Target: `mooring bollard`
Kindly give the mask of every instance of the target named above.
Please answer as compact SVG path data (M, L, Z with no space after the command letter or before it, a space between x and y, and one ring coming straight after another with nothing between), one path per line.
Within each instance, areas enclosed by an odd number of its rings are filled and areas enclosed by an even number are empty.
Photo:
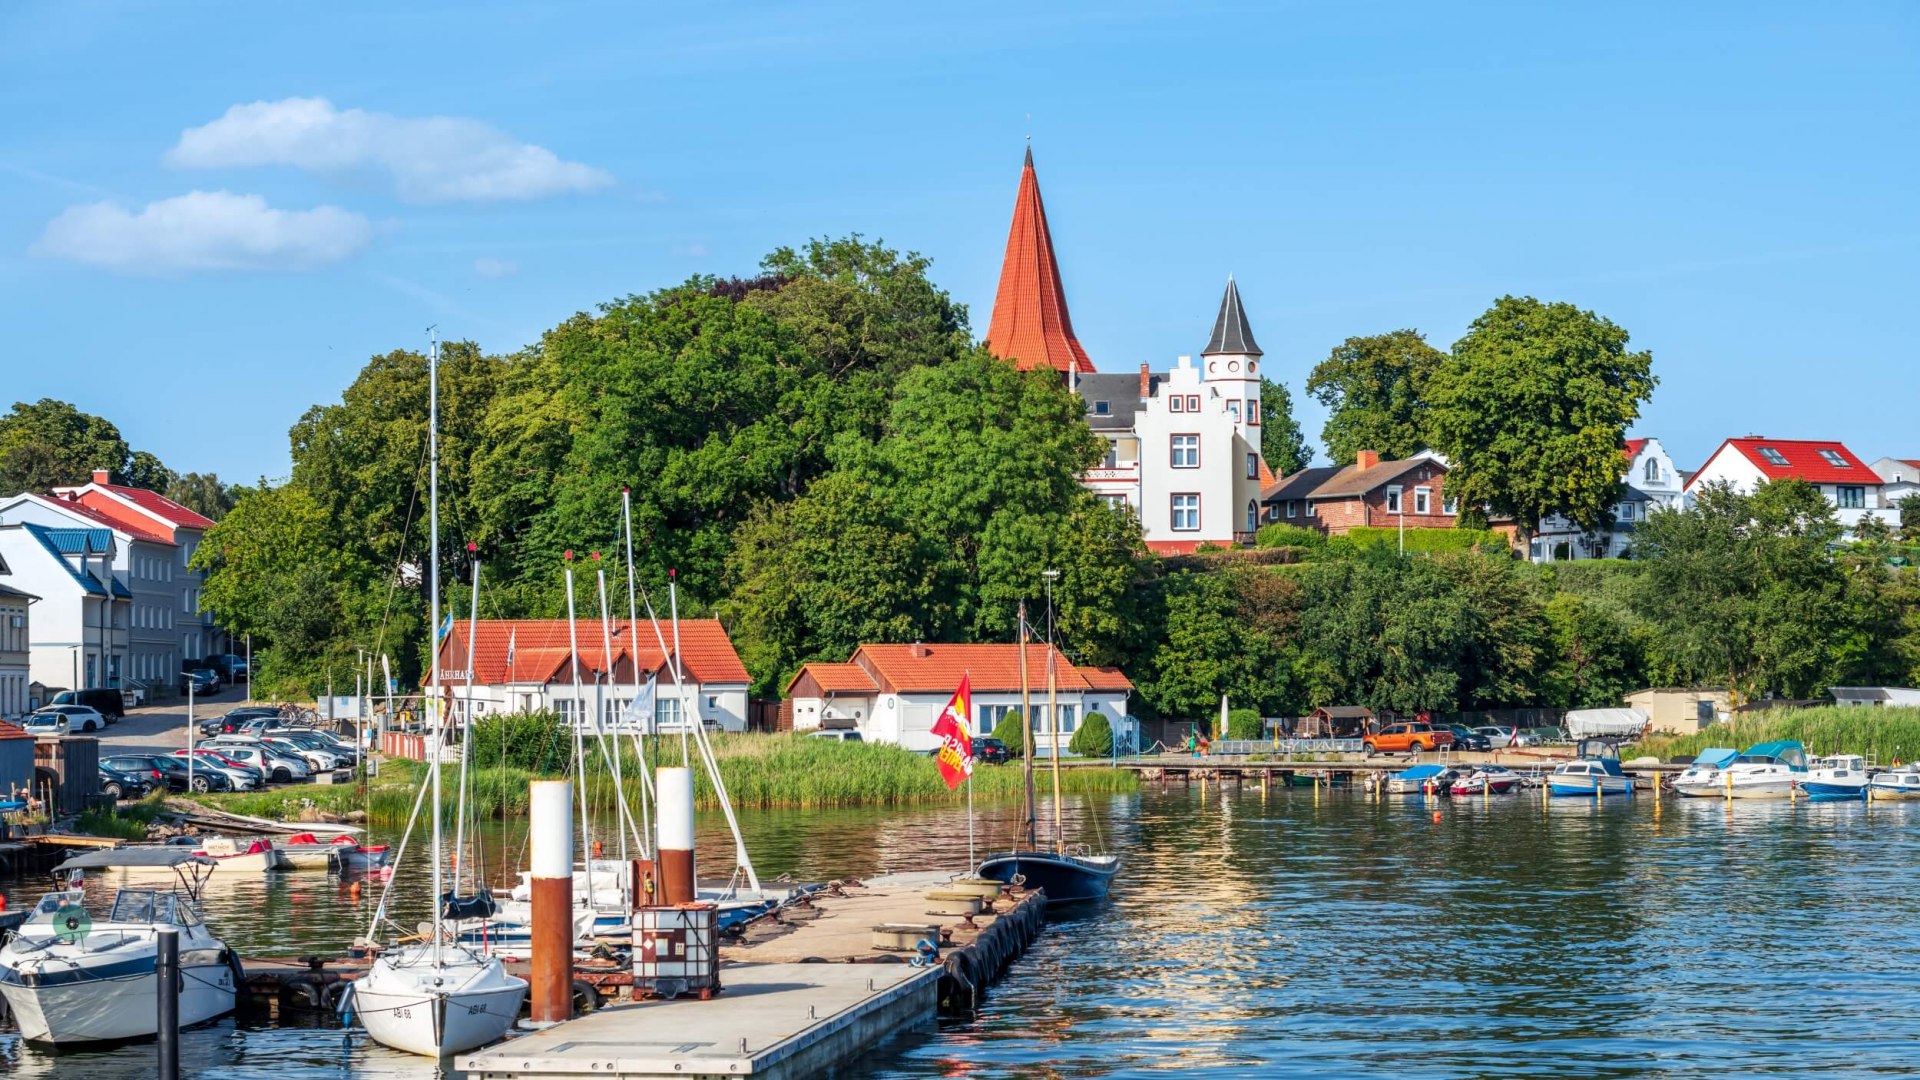
M572 784L567 781L534 781L530 786L531 859L530 878L532 923L530 936L531 970L529 1006L531 1022L537 1025L557 1024L572 1018L573 900L573 841Z
M696 901L695 866L694 791L692 773L687 767L662 767L656 770L658 854L662 903L668 906Z
M178 931L173 926L158 927L156 939L157 1021L158 1080L179 1080L179 1007Z

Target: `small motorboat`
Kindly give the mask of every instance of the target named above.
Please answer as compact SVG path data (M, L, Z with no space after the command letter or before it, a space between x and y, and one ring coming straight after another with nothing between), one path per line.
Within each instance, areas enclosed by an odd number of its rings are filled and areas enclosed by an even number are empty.
M988 856L978 867L979 877L1011 884L1018 882L1026 888L1043 890L1050 907L1092 903L1106 899L1119 866L1119 857L1109 854L1071 854L1063 851L1017 850Z
M374 872L388 868L392 849L387 845L361 845L352 835L337 835L330 843L336 850L336 869L342 872Z
M349 837L341 837L345 842L324 842L311 833L301 833L273 840L272 845L278 852L287 869L299 871L326 871L339 867L341 854L358 845Z
M1790 740L1774 740L1754 745L1711 772L1677 782L1674 789L1683 796L1753 799L1787 799L1795 796L1797 787L1807 778L1806 756L1801 743Z
M1488 765L1477 768L1455 780L1449 789L1453 796L1464 796L1494 794L1505 794L1516 790L1520 785L1520 775L1503 766Z
M177 932L179 969L178 1020L183 1028L232 1012L241 975L237 959L197 916L189 897L164 888L136 887L118 889L108 918L96 923L88 913L78 883L81 868L111 868L120 851L89 852L86 867L62 866L73 871L72 888L46 895L0 951L0 989L26 1041L63 1045L153 1037L157 1030L156 969L159 931L167 927ZM159 855L175 861L172 870L205 858L179 848L165 850L132 849L143 868Z
M1864 757L1857 755L1831 755L1811 759L1806 776L1800 787L1811 801L1860 801L1867 797L1869 779Z
M1870 801L1911 801L1920 800L1920 765L1909 764L1876 773L1869 779L1867 796Z
M204 837L200 848L193 853L208 857L212 862L211 873L258 873L289 868L287 861L268 839L257 839L246 841L223 837Z
M1621 794L1632 795L1633 779L1625 774L1621 767L1616 744L1607 739L1590 738L1579 740L1576 759L1558 764L1547 778L1549 796L1598 797Z
M1434 764L1414 765L1386 778L1385 791L1394 794L1446 794L1458 775L1455 770L1447 766Z
M1738 751L1730 748L1708 748L1701 751L1672 782L1672 787L1683 795L1690 791L1702 791L1719 782L1720 771L1739 757Z

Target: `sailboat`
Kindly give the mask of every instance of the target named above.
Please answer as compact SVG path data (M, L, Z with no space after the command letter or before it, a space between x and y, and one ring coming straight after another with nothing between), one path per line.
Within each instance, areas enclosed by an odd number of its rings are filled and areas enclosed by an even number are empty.
M1026 814L1026 847L988 856L979 866L978 876L1044 890L1049 907L1096 902L1105 899L1120 865L1118 855L1071 853L1066 850L1063 839L1060 785L1060 751L1055 650L1051 638L1051 612L1047 653L1047 677L1052 758L1053 843L1051 850L1041 848L1037 840L1033 766L1034 741L1028 678L1028 626L1024 601L1019 608L1019 663L1023 722Z
M386 951L376 959L367 974L354 983L350 1006L371 1038L394 1049L439 1058L483 1046L502 1037L517 1020L528 991L528 982L507 973L500 958L481 955L446 939L442 881L443 835L441 796L441 751L446 735L446 715L442 698L438 641L432 653L430 716L434 717L429 749L429 784L433 806L431 843L433 916L430 940ZM437 338L429 359L430 555L429 559L430 633L440 634L439 547L437 504Z

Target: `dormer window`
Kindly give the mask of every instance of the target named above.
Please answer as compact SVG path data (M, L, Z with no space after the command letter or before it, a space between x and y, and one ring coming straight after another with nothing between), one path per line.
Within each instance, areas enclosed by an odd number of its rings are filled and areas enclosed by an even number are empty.
M1659 464L1657 459L1650 458L1646 463L1644 471L1644 476L1647 481L1656 483L1659 479Z
M1107 401L1094 401L1094 414L1104 416L1110 414L1110 403Z
M1789 464L1784 455L1774 447L1758 447L1759 454L1770 464L1783 467Z
M1850 464L1834 449L1821 449L1818 454L1830 465L1837 468L1851 468Z

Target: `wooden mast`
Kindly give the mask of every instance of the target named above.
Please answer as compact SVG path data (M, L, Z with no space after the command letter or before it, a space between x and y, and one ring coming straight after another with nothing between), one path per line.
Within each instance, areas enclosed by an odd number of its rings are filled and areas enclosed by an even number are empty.
M1034 779L1032 760L1035 747L1032 722L1027 659L1028 629L1024 599L1018 606L1019 642L1018 653L1021 694L1021 710L1023 730L1023 759L1028 849L1033 850L1037 847Z

